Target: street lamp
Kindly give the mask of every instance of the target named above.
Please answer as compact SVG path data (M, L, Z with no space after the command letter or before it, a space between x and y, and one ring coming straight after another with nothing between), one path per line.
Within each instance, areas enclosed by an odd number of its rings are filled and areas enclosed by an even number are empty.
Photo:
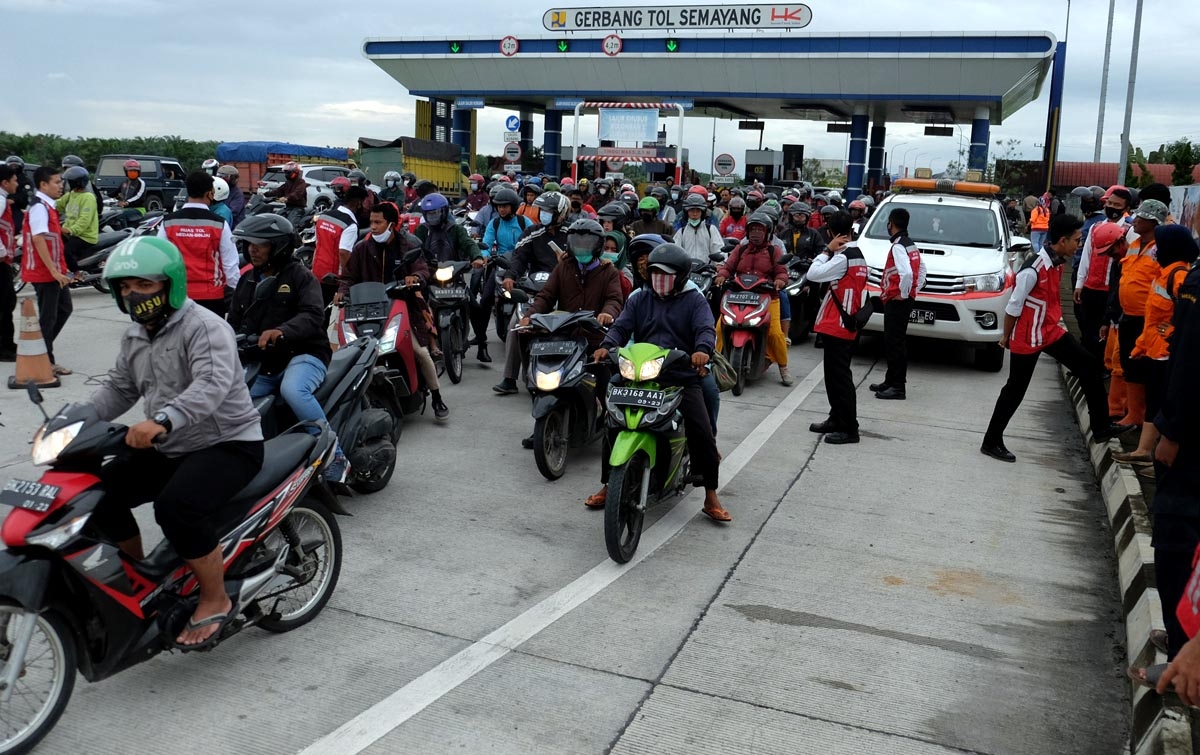
M895 150L900 146L911 143L909 142L903 142L896 144L889 150L888 155L886 166L889 176L891 175L890 170L893 163L893 159Z

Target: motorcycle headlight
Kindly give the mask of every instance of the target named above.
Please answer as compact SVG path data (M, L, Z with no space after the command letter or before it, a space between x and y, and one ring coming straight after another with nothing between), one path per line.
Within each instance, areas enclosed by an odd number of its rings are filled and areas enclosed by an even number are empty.
M401 323L401 315L395 315L388 323L381 337L379 347L379 352L381 355L390 353L395 350L398 333Z
M762 316L756 316L748 319L748 324L752 327L757 327L762 320Z
M446 266L448 267L441 267L436 271L435 276L436 280L441 283L448 283L453 277L453 268Z
M75 438L83 427L84 422L80 421L58 429L52 432L46 433L45 426L39 429L33 441L32 448L32 458L35 465L46 465L55 461L59 455Z
M635 380L634 365L632 361L621 355L618 362L619 366L619 371L622 377L627 380Z
M726 325L733 326L734 324L734 318L730 315L726 314L723 318Z
M641 366L639 378L642 381L652 380L658 377L665 359L661 357L645 363Z
M546 372L538 371L536 377L536 385L539 390L546 391L552 391L557 389L561 382L561 372L556 370L551 372Z
M969 276L964 279L965 288L967 292L999 292L1003 290L1005 280L1003 273L995 273L991 274L976 276Z
M61 546L79 534L89 519L92 512L75 517L61 525L43 533L28 535L25 539L26 543L45 547L53 550Z

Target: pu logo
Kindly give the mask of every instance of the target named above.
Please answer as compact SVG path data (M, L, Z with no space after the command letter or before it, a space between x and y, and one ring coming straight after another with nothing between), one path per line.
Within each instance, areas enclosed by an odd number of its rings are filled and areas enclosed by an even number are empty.
M560 28L565 28L567 23L567 15L566 11L552 11L551 18L551 27L555 29Z

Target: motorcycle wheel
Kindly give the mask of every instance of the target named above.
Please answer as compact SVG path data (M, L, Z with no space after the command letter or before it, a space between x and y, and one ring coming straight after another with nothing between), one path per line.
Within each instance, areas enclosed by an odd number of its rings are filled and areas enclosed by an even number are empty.
M354 482L349 486L356 492L366 494L378 492L384 489L388 484L395 470L396 464L395 453L393 447L391 462L381 471L377 475L373 475L370 479Z
M96 290L104 294L111 294L111 288L103 278L97 278L92 284Z
M745 355L749 353L744 347L734 347L730 353L729 360L736 373L736 380L732 390L733 396L740 396L744 391L746 379L747 367L743 362Z
M610 472L607 497L604 512L604 531L606 548L610 557L618 563L627 563L635 552L641 537L644 520L644 505L639 509L641 490L642 477L648 466L649 459L644 453L638 452L624 466L613 468Z
M463 374L463 357L465 349L461 333L456 323L452 323L449 328L447 344L443 349L447 375L453 384L457 384L461 382Z
M0 717L5 723L4 739L0 743L0 753L11 755L30 752L51 730L65 709L73 691L77 669L76 648L71 631L63 618L53 611L38 616L22 670L10 701L0 706ZM0 606L4 629L2 635L6 655L11 646L15 620L24 611L12 602L4 601Z
M535 462L540 473L549 480L556 480L562 477L565 471L568 451L568 431L565 425L565 416L563 411L556 409L545 416L536 420L534 428L533 439Z
M321 504L311 499L305 499L294 506L279 527L268 536L267 547L277 549L287 548L286 565L302 573L299 580L277 592L273 599L274 604L263 607L269 615L257 625L273 633L287 632L304 625L316 617L328 602L338 582L342 559L342 541L339 527L332 513ZM303 558L298 552L297 545L309 551L311 558ZM285 533L285 528L291 528L291 533Z

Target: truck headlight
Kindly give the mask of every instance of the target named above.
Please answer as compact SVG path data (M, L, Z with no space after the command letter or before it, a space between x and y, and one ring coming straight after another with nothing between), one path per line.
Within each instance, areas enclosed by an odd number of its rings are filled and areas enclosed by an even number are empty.
M998 272L990 274L975 276L968 276L964 278L964 284L967 292L986 292L990 293L1003 291L1005 279L1002 272Z

